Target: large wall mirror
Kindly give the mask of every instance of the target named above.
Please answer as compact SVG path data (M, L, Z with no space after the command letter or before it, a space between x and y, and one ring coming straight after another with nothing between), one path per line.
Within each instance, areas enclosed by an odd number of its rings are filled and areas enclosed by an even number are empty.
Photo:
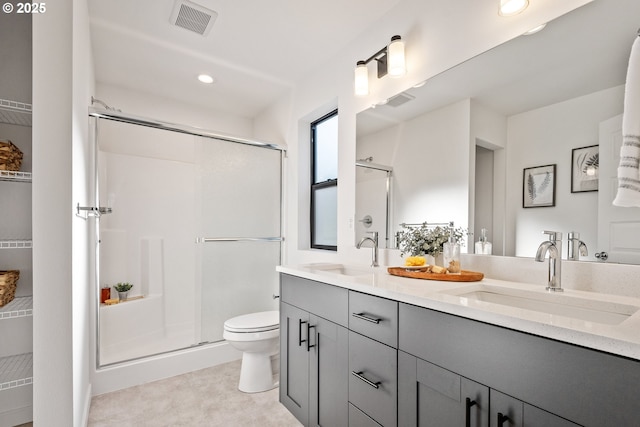
M388 219L389 226L387 247L394 248L393 236L402 223L453 222L471 231L466 248L472 254L482 228L487 228L494 255L532 257L543 238L543 229L563 232L563 257L567 258L566 241L569 232L579 233L589 252L579 259L595 261L597 253L608 252L610 262L640 263L640 208L612 208L611 201L615 195L617 155L621 141L621 116L623 112L624 88L629 55L640 26L640 3L636 0L596 0L546 24L544 29L534 34L521 36L430 79L423 86L411 88L357 115L356 158L392 168L389 218L374 215L375 208L360 200L371 201L371 185L364 173L357 174L356 218L372 215L374 223L366 229L358 222L355 239L372 230L383 232Z

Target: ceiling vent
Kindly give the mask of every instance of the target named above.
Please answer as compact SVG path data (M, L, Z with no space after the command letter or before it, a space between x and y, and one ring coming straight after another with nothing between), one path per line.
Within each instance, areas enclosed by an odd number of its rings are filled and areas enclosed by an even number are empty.
M414 99L416 97L412 95L405 92L402 92L397 95L390 98L389 99L386 105L393 107L397 107L401 105Z
M214 11L187 0L176 0L170 19L170 22L174 25L196 33L205 36L209 33L216 19L218 14Z

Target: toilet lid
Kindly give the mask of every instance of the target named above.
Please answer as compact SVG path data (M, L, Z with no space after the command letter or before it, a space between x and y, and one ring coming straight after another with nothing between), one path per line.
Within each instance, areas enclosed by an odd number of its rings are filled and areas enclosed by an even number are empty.
M235 317L228 320L224 323L225 330L232 332L259 332L271 330L279 328L279 311L275 310L276 311L268 311L248 314Z

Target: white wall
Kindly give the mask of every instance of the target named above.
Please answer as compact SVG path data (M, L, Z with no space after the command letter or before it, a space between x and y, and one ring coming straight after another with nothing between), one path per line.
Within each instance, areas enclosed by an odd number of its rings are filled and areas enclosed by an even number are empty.
M471 177L478 173L487 175L488 182L493 181L493 187L484 191L476 186L476 180L471 179L469 195L471 199L469 203L470 213L469 217L475 219L475 224L471 224L473 228L473 242L477 242L480 236L480 231L483 227L488 229L488 239L493 245L493 254L498 255L504 254L504 231L505 197L506 183L504 173L505 169L507 138L507 118L503 115L492 110L476 101L472 100L471 105L471 139L470 144L471 148L470 171L481 165L488 165L492 163L492 171L482 170L471 172ZM476 145L490 150L491 159L487 159L483 162L477 162L474 156ZM479 213L475 211L476 207L485 208L483 212ZM487 199L478 201L477 197ZM470 248L469 252L473 252Z
M217 110L198 107L155 95L121 88L117 86L97 83L95 97L113 108L118 109L128 114L183 125L187 125L238 137L253 138L253 120ZM101 108L98 103L94 107ZM265 141L271 142L271 140L265 138Z
M91 320L89 314L90 289L92 284L89 271L88 230L86 223L74 216L75 203L87 203L87 185L88 133L86 107L93 85L92 60L90 55L87 6L85 0L61 0L47 5L47 13L33 15L33 122L34 170L33 187L34 330L34 424L66 427L85 425L89 410L90 388L89 377Z
M33 172L33 204L34 316L34 423L56 426L73 426L73 315L72 256L72 124L72 51L73 5L71 0L59 2L45 14L33 16Z
M374 162L390 165L394 168L393 177L393 220L392 229L399 230L399 223L447 223L453 220L458 227L468 228L468 223L470 168L469 169L470 101L468 99L424 114L396 125L358 139L357 144L358 156L374 156Z
M571 193L571 161L572 149L598 144L599 131L598 126L600 122L622 113L624 88L620 86L509 117L508 122L507 175L507 234L510 238L506 254L533 257L538 246L545 238L543 230L561 231L565 240L568 232L577 231L590 250L589 259L595 260L593 255L597 250L597 234L598 192ZM522 208L522 190L523 168L557 163L556 176L556 207ZM566 250L562 257L566 258Z
M286 98L256 119L255 136L283 134L288 148L286 227L287 247L285 262L293 264L301 262L351 260L366 263L370 257L369 250L356 251L354 245L355 185L355 119L358 112L383 99L387 98L463 61L518 35L542 22L546 22L589 1L580 0L559 2L551 0L532 2L527 12L508 19L497 16L495 1L445 2L417 0L406 0L401 2L377 23L354 40L347 43L339 54L297 84L290 99ZM313 119L335 106L340 110L339 128L338 249L336 254L328 251L309 250L304 244L308 214L308 192L305 178L308 174L308 157L305 152L308 141L308 131L304 127ZM370 96L356 98L353 94L353 71L356 62L379 50L395 34L400 34L406 42L407 75L399 79L376 79L372 66L370 70Z
M95 296L94 291L96 287L91 261L92 253L90 246L94 241L91 237L92 229L87 222L72 216L72 296L72 306L73 342L72 346L73 368L73 426L84 426L88 419L91 397L90 370L95 360L89 346L93 335L93 326L92 306ZM72 208L74 203L89 202L90 189L93 182L88 175L91 169L92 149L89 133L87 114L87 104L94 90L94 77L87 0L73 0L72 66L72 157Z

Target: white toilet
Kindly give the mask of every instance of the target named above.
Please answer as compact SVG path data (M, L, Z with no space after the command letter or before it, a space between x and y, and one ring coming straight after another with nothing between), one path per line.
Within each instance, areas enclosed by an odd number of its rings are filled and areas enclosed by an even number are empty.
M279 385L274 376L274 367L272 367L272 361L276 362L279 354L279 310L247 314L229 319L224 324L223 338L233 347L243 352L239 386L240 391L251 393L266 391L274 388Z

